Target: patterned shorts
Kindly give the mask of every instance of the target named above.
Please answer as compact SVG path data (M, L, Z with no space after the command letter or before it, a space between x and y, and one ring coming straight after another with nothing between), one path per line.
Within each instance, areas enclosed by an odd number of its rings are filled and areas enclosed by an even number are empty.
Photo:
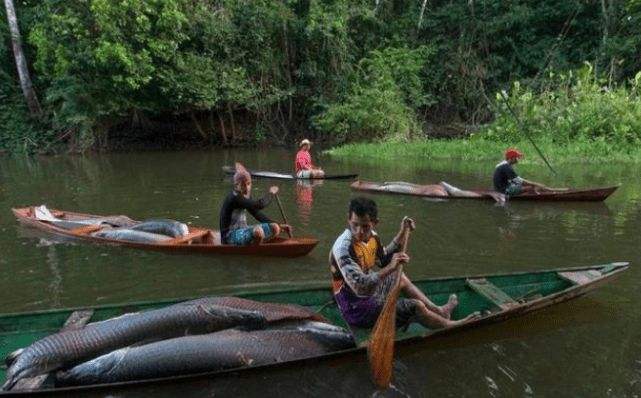
M311 177L312 171L310 170L301 170L296 174L297 178L308 179Z
M522 193L523 189L522 184L516 183L510 183L506 189L506 195L511 196L517 196Z
M392 273L385 278L378 286L375 293L371 296L365 297L356 296L346 285L334 296L343 317L347 323L353 326L364 328L369 328L373 327L381 311L386 299L394 284L396 273ZM417 303L415 299L398 298L396 309L396 326L399 328L407 327L410 323L416 320L417 312Z
M261 223L261 224L249 226L248 227L235 229L228 232L225 239L225 243L232 245L241 246L245 246L251 244L254 238L253 231L256 226L260 226L263 231L265 236L264 240L267 240L273 238L274 234L272 229L268 223Z

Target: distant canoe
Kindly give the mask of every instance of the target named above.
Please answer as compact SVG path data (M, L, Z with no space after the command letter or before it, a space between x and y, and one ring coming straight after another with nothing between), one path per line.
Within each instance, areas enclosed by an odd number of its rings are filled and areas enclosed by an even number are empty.
M411 324L408 329L396 331L396 342L399 346L429 341L436 337L507 320L579 297L612 280L630 267L626 262L599 265L485 275L434 278L414 281L415 285L438 303L446 302L451 293L457 294L460 303L453 313L453 319L459 319L477 311L481 313L482 317L461 325L440 329L427 329L416 323ZM287 373L294 369L335 366L339 363L351 363L364 360L369 336L369 329L352 329L358 347L327 354L278 363L154 379L127 381L117 383L58 388L46 384L35 391L12 391L0 392L0 396L31 396L38 393L48 396L67 397L93 393L97 396L113 396L140 395L142 386L170 385L195 388L202 388L202 380L214 380L223 386L227 383L241 383L247 378L273 380L274 375ZM45 336L56 332L75 319L94 322L133 312L158 308L186 300L186 299L106 305L90 308L58 309L16 314L0 314L0 356L4 357L18 349L29 345ZM326 283L318 285L304 285L259 292L235 289L236 296L258 301L297 304L316 311L339 326L347 327L340 314L331 292ZM574 309L566 308L560 316L572 318ZM496 329L486 332L487 338L495 338ZM6 368L0 368L0 382L4 381ZM511 326L505 326L511 336L516 335ZM529 319L528 328L537 320Z
M255 171L249 170L250 174L255 177L262 178L276 179L295 180L319 180L342 179L353 179L358 177L358 174L327 174L323 177L319 178L311 177L313 178L299 178L294 175L290 174L286 174L268 171ZM230 175L234 174L235 170L232 166L223 166L222 168L225 174L229 174Z
M395 194L400 194L443 199L461 199L494 200L498 193L491 190L474 189L463 191L469 194L458 196L448 195L438 184L430 185L419 185L401 182L381 183L362 181L358 180L350 185L353 190ZM616 190L619 186L612 186L610 187L579 189L571 189L564 191L556 191L542 192L539 194L523 194L509 198L510 201L516 200L535 201L603 201Z
M305 237L301 237L289 239L278 237L267 243L258 245L240 246L221 244L219 231L189 225L189 232L186 236L155 243L145 243L103 238L90 235L98 230L99 226L91 225L70 229L59 227L47 221L38 220L34 215L34 207L13 208L12 211L20 223L55 235L97 243L114 244L135 248L180 253L231 254L288 257L296 257L308 254L318 243L317 239ZM52 213L62 220L68 221L94 219L105 219L104 216L71 212L51 209ZM128 218L121 215L113 218Z

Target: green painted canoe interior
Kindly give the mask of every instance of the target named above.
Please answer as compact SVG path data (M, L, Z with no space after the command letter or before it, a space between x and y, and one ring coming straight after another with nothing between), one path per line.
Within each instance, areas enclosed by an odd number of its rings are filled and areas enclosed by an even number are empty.
M28 346L35 341L60 329L72 311L68 310L54 310L36 313L7 315L0 316L0 356L3 358L14 350ZM572 283L558 277L556 272L540 272L536 273L487 277L488 281L499 288L514 300L545 296L567 289ZM466 278L419 281L415 283L438 305L444 304L452 293L458 294L459 305L453 314L453 319L459 319L475 311L496 310L495 305L471 289L466 283ZM317 288L263 293L238 293L237 296L260 301L299 304L318 311L335 324L346 327L332 298L331 292L326 288ZM127 313L165 306L181 300L171 300L162 302L97 307L90 322L99 321ZM429 330L415 323L406 330L397 332L397 339L404 339L427 334ZM354 330L357 339L360 344L367 340L368 330ZM4 381L6 368L0 369L0 379ZM601 269L606 270L607 265Z

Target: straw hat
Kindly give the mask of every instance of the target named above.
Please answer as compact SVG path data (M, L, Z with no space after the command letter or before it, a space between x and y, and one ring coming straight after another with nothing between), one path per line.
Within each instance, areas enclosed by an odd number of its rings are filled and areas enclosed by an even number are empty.
M299 145L299 148L305 145L307 145L311 147L311 141L306 138L302 140Z

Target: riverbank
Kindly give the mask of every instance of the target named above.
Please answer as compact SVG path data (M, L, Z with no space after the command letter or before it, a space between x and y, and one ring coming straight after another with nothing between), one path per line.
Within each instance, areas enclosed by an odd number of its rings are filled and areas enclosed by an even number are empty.
M519 148L525 155L521 163L530 164L543 164L543 161L530 142L525 140L509 144L473 137L468 138L454 139L420 139L409 141L386 141L371 143L356 143L343 145L328 150L324 153L333 157L366 160L437 159L484 160L501 158L504 151L508 146ZM555 164L566 163L630 162L641 163L641 147L632 145L624 147L610 143L604 140L581 141L562 144L550 141L541 140L536 143L548 160Z

